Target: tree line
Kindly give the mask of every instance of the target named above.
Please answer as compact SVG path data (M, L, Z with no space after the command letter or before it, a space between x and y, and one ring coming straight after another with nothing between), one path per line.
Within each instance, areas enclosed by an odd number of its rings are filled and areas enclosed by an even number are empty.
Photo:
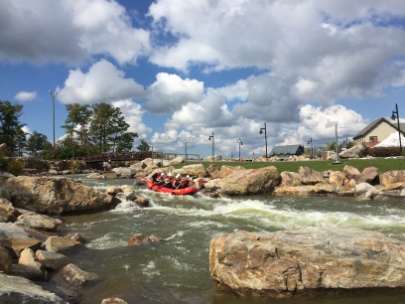
M30 135L23 130L26 125L19 120L23 110L23 106L18 104L13 105L8 101L0 101L0 144L5 143L14 154L19 157L26 156L51 160L63 159L67 159L102 153L115 153L128 152L132 150L134 141L139 135L135 132L128 131L129 125L126 121L120 109L109 104L103 103L99 103L91 106L87 105L71 104L66 106L68 113L66 120L62 126L66 131L65 135L53 145L44 134L34 131ZM137 147L144 151L149 151L149 146L146 141L141 140L141 145Z

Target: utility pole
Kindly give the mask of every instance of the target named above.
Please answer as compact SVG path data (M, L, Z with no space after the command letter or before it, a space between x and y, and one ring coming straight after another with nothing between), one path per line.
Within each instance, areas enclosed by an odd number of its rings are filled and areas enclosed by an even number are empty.
M49 93L51 97L52 101L52 105L53 121L53 146L55 149L55 98L57 97L57 93L55 93L51 90L49 90Z

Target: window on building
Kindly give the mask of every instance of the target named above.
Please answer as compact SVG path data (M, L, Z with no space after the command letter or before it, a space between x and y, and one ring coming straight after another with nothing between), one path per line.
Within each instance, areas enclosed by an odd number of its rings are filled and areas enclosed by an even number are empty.
M370 136L369 138L369 142L377 142L378 141L378 137L376 136Z

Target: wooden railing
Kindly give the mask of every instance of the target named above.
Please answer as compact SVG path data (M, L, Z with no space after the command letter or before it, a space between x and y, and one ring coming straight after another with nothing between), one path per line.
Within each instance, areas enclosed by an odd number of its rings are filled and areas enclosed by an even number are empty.
M115 162L137 161L141 161L147 158L160 159L170 160L178 156L182 156L182 157L186 158L186 154L172 153L155 152L149 151L145 152L137 151L121 153L105 153L88 156L83 157L83 161L87 163L95 163L110 162L108 161ZM200 156L197 154L187 154L187 160L199 160Z
M112 161L110 162L123 161L140 161L145 159L148 158L161 158L163 154L162 152L156 152L146 151L148 152L134 151L136 152L114 153L105 153L88 156L84 156L84 160L86 163L95 162L105 162Z

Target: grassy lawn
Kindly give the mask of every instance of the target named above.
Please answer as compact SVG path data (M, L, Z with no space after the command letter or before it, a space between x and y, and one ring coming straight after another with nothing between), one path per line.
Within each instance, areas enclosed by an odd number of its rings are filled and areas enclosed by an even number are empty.
M302 166L308 167L314 170L321 172L329 170L336 171L343 171L344 166L348 165L358 169L360 172L367 167L377 167L379 174L389 171L400 170L405 170L405 159L395 159L375 158L373 159L358 159L340 160L341 164L333 164L334 161L317 160L299 161L267 162L212 162L188 161L187 164L176 165L175 168L180 168L186 165L198 164L200 163L207 167L212 164L215 164L219 169L222 165L233 166L241 166L247 169L255 169L269 166L273 166L277 168L278 172L282 172L286 171L293 172L298 172L299 168Z

